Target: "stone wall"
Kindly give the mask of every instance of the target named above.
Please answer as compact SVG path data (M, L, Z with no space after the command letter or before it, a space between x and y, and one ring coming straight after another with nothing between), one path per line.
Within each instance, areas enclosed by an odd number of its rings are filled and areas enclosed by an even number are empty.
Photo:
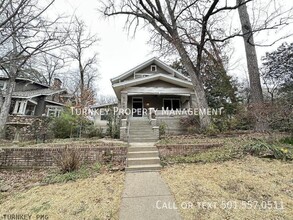
M30 125L25 126L20 129L20 140L22 141L33 140L37 138L42 139L43 135L47 133L48 127L46 124L48 119L48 117L28 116L22 116L10 115L8 118L7 122L10 123L25 123ZM10 140L14 139L15 130L16 130L15 126L11 125L7 125L6 128L6 138Z
M160 157L177 156L185 156L194 154L201 151L204 151L211 148L220 147L223 145L221 144L171 144L167 145L156 145L159 151L159 153Z
M64 147L9 147L5 148L0 148L0 168L33 168L52 167L56 166L56 158L58 158L66 148ZM125 167L126 161L127 147L123 146L94 146L87 146L72 148L74 147L69 147L66 149L74 149L79 152L82 159L83 163L92 163L96 162L105 163L112 163L114 166Z

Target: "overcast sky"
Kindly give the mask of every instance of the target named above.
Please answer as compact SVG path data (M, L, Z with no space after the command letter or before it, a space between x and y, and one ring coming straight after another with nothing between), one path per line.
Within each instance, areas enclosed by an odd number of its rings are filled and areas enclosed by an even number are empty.
M124 21L123 17L120 17L105 19L99 14L97 9L98 5L98 0L57 0L53 7L56 12L63 13L69 15L75 14L79 17L82 18L90 29L92 33L96 33L100 39L99 45L95 49L99 54L99 71L101 78L98 82L99 94L114 95L114 93L111 86L110 79L125 72L126 71L147 60L150 58L159 55L152 53L152 47L146 44L149 38L148 33L144 30L138 30L134 39L123 30ZM230 74L233 74L240 78L246 78L246 68L244 48L243 40L240 38L233 40L234 52L232 58L231 63L238 61L233 70ZM257 48L258 58L264 55L266 51L271 51L281 44L281 41L270 47L261 47ZM269 35L266 33L256 36L256 40L263 42L277 34L275 31ZM293 26L289 25L284 31L293 30ZM287 0L288 7L293 5L293 1ZM234 16L237 23L238 17L237 12L236 10ZM293 38L291 36L286 42L293 42Z

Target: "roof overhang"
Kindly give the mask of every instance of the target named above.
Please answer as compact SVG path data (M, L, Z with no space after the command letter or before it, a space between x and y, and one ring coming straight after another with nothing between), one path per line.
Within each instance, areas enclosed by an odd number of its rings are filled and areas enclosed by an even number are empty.
M45 100L45 102L55 105L62 106L66 106L64 104L57 102L49 100Z
M177 78L173 77L174 76L169 76L165 74L154 74L156 75L146 76L148 77L139 78L127 81L116 83L115 82L112 86L119 100L121 96L121 91L126 88L132 87L136 87L143 84L154 81L161 80L168 83L175 85L175 87L177 86L190 89L193 89L193 86L191 82Z

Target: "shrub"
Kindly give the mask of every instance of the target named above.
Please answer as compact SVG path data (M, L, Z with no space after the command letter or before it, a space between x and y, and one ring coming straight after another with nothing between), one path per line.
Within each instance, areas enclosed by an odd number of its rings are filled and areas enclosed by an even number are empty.
M73 137L73 134L77 134L78 128L78 116L76 115L70 114L72 113L68 110L67 110L63 112L60 117L57 117L52 120L52 130L54 134L55 138L69 138Z
M293 145L293 135L290 137L286 137L281 139L280 141L281 143Z
M183 128L187 128L188 133L199 133L200 129L199 117L195 115L189 115L185 117L181 117L180 120L180 124Z
M212 124L212 125L209 126L204 132L205 135L210 136L217 136L215 135L219 134L220 131L219 130L216 126Z
M60 155L55 158L57 166L59 167L61 172L64 173L71 172L79 169L81 164L81 160L82 160L80 153L77 151L79 150L66 148L62 151Z
M163 122L163 124L162 122L159 126L159 137L161 137L166 134L167 124Z
M278 159L288 160L292 160L293 158L293 150L292 148L284 147L279 147L274 144L270 145L266 143L260 142L256 143L252 143L244 146L244 153L248 153L251 155L259 157L268 157Z

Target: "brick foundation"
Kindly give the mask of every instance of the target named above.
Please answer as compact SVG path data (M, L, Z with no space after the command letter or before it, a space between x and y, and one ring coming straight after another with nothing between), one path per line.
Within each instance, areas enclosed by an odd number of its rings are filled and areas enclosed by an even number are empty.
M65 147L42 147L37 148L29 147L9 147L0 149L0 168L33 168L52 167L56 166L56 158L64 151ZM126 161L127 147L109 146L102 147L100 146L94 146L90 146L76 147L68 147L68 149L76 149L80 152L83 163L90 163L99 162L104 164L107 163L112 163L114 166L125 167Z

